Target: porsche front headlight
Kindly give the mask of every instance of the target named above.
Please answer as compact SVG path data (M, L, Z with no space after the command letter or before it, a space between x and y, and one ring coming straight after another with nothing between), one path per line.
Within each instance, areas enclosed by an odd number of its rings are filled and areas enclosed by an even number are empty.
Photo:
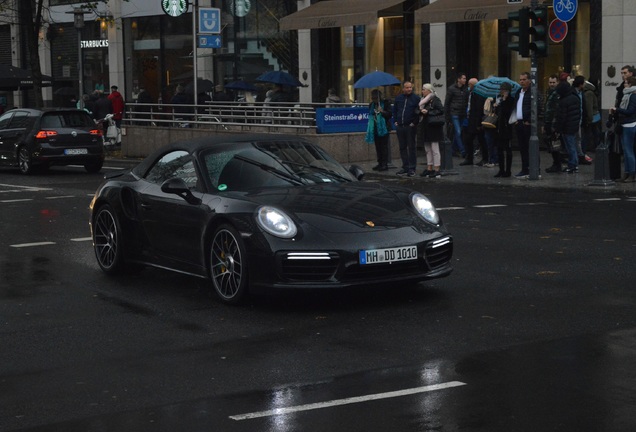
M290 217L282 211L273 207L263 206L257 210L257 221L259 226L267 232L275 236L283 238L292 238L297 234L297 230L296 226Z
M419 215L425 220L433 224L439 224L439 216L434 206L428 198L423 195L419 193L413 193L411 196L411 201L413 206Z

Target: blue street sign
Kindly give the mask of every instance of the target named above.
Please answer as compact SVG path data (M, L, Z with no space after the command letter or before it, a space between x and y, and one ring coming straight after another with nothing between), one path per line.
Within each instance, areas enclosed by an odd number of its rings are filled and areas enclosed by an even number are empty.
M573 19L577 11L578 7L578 0L553 0L553 8L555 15L560 21L567 22Z
M219 35L197 35L198 44L198 48L222 48L222 37Z
M199 8L199 33L206 33L217 34L221 33L221 16L219 8Z

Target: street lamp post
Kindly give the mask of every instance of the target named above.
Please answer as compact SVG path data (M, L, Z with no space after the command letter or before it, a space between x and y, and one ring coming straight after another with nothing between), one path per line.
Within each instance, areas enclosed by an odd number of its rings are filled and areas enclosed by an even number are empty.
M75 8L72 13L74 14L74 26L77 30L78 42L78 63L79 85L79 96L78 94L79 108L84 110L83 91L83 79L84 71L83 64L81 32L84 27L84 15L86 12L81 8Z

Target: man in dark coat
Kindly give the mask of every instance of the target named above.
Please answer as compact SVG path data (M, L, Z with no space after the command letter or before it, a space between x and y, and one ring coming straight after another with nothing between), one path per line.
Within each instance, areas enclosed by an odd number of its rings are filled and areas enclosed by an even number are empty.
M582 112L581 109L581 101L576 91L571 85L566 82L561 82L555 90L559 96L559 101L555 117L554 128L556 132L560 133L568 155L568 166L564 170L565 173L573 174L578 172L578 157L576 141L576 135L580 126Z
M528 177L529 173L529 144L531 132L531 87L532 83L528 72L524 72L520 74L519 82L522 88L517 93L515 97L515 105L514 112L516 113L517 121L515 127L522 165L522 170L514 177L521 178Z
M113 107L111 102L104 93L100 91L99 96L94 105L93 110L93 115L96 120L103 120L107 114L113 114ZM103 122L102 125L105 136L107 131L108 126L108 122Z
M405 176L414 177L415 173L417 161L416 146L416 132L419 119L419 104L420 98L413 93L413 86L412 82L407 80L403 82L402 94L398 95L395 99L392 111L395 128L399 143L400 153L402 161L402 169L395 173L400 176Z
M488 161L486 142L483 128L481 124L484 116L484 110L485 98L482 96L473 92L474 86L478 83L478 78L471 78L468 83L469 88L468 105L468 124L465 130L464 138L463 142L466 153L465 160L459 164L462 166L469 165L473 165L474 151L474 142L477 138L480 147L481 155L481 161L477 164L483 167L484 161Z

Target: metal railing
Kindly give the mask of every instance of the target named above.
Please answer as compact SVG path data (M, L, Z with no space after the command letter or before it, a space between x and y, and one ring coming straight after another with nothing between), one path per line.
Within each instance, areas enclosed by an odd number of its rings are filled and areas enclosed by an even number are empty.
M315 132L316 124L316 109L325 106L324 104L280 102L273 104L267 104L263 102L210 102L202 105L192 104L151 104L133 103L127 104L123 124L128 125L188 128L209 128L230 130L230 129L255 127L301 129ZM352 106L343 103L342 106Z

